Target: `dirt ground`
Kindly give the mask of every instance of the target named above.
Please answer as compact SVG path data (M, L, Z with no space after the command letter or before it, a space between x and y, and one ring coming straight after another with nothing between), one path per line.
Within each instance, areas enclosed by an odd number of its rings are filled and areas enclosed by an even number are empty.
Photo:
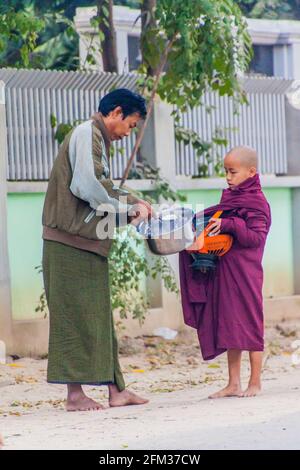
M300 320L282 322L266 328L266 349L264 358L263 391L260 396L253 398L228 398L216 400L208 400L207 395L226 385L227 371L225 354L210 362L202 361L195 331L187 328L172 341L156 337L143 336L132 339L124 337L120 341L120 358L126 381L129 388L150 399L150 403L144 406L127 407L85 412L68 413L64 410L65 386L46 384L47 359L19 358L9 358L7 365L0 365L0 428L5 444L2 450L30 449L221 449L300 449L300 364L300 351L293 350L293 342L300 338ZM89 396L107 404L107 387L87 387L84 388ZM244 352L242 376L245 387L249 372L247 356Z

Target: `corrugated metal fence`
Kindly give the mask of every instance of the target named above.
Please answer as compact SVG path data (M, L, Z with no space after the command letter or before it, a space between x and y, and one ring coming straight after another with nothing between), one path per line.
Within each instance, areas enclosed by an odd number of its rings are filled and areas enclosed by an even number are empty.
M113 88L124 87L136 89L136 78L135 74L121 75L105 73L93 73L0 69L0 79L6 84L6 106L8 137L8 170L7 179L12 180L47 180L58 149L50 123L51 114L56 116L58 124L88 119L98 106L99 98ZM260 169L262 173L286 174L287 169L286 123L285 118L285 93L293 81L272 78L247 78L244 84L250 106L241 106L238 115L234 115L232 99L226 97L220 97L215 93L207 92L202 100L205 105L197 107L182 115L182 125L197 132L205 140L210 141L216 127L229 128L227 134L228 146L224 151L236 145L250 145L258 150L260 157ZM192 146L176 143L176 174L196 175L199 161ZM114 144L117 150L125 146L123 154L117 151L112 161L112 178L121 178L135 141L134 133L130 138ZM217 156L215 152L214 159L209 168L209 174L213 175L213 169ZM211 111L207 113L206 106L211 106Z
M59 123L71 123L75 121L88 119L98 108L99 98L112 89L121 87L134 88L136 80L135 76L131 74L125 75L71 72L0 69L0 78L6 84L6 107L8 138L8 170L7 179L12 180L47 180L49 176L58 148L58 144L54 137L55 130L51 129L50 116L54 115ZM117 141L114 145L116 150L125 145L124 155L117 151L111 163L113 178L121 178L128 158L135 143L135 134L121 144Z
M249 105L238 106L238 115L234 113L233 101L228 97L221 97L212 92L207 92L202 100L205 106L200 106L188 111L181 116L181 123L182 127L191 129L198 133L203 140L210 142L212 136L217 128L228 128L223 133L227 139L228 145L218 149L223 153L236 145L248 145L258 150L260 165L260 173L265 174L287 174L287 151L285 105L285 93L293 81L273 78L247 78L244 83L244 88L247 94ZM176 142L176 168L177 174L194 175L198 173L198 162L203 163L196 155L192 145L186 145ZM213 160L209 167L209 174L212 175L214 166L217 160L217 149L213 151ZM206 106L211 108L210 112L206 111Z

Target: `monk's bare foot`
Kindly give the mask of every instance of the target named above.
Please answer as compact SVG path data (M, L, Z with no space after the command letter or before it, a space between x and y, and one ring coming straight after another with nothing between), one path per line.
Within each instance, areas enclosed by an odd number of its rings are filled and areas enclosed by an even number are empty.
M102 405L84 395L76 395L72 397L68 397L66 405L66 410L69 411L80 411L99 410L104 409L106 408Z
M237 397L241 396L242 392L240 385L231 385L229 384L223 389L209 396L208 398L213 399L219 398L232 397L237 396Z
M114 395L109 398L109 403L110 407L126 406L131 405L140 405L145 404L149 402L149 400L141 397L132 392L127 390L123 390L123 391L116 393L112 394Z
M243 392L242 391L241 397L253 397L258 395L261 391L261 385L259 384L249 384L247 389Z
M3 445L4 447L4 441L2 436L0 433L0 451L2 447Z

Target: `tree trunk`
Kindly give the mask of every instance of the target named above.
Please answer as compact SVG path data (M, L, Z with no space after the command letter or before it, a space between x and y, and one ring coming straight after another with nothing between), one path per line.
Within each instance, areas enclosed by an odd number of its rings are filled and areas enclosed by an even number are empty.
M118 73L118 65L116 43L116 35L114 27L113 18L113 0L97 0L97 17L99 20L99 30L103 32L105 38L101 44L102 48L103 67L104 71L109 72L114 72ZM104 7L109 11L108 18L103 9ZM103 18L107 19L109 26L103 22Z
M147 66L147 76L155 76L155 69L153 68L147 63L145 50L147 46L147 33L150 29L155 28L156 24L154 16L154 8L155 10L157 0L143 0L141 6L141 22L142 26L141 39L141 46L143 64L144 62Z

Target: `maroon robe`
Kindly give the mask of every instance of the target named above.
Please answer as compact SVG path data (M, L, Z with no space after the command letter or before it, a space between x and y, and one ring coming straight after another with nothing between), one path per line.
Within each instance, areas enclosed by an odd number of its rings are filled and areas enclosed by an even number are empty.
M255 175L234 188L224 190L219 204L204 210L205 215L212 215L218 210L225 211L222 215L221 233L230 233L234 239L232 247L225 255L219 258L216 269L205 274L190 267L193 261L188 251L181 252L179 260L182 303L185 323L190 326L197 329L202 355L205 360L211 359L229 349L233 349L253 351L262 351L264 347L264 331L262 289L263 279L262 259L266 239L271 223L270 207L261 189L259 176Z

